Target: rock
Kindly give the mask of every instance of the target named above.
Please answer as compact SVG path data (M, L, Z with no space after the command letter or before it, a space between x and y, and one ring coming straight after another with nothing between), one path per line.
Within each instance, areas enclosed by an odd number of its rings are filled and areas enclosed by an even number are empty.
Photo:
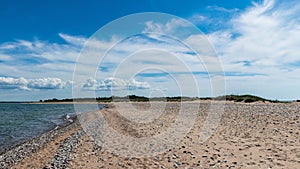
M209 166L214 167L215 165L216 164L213 163L209 164Z

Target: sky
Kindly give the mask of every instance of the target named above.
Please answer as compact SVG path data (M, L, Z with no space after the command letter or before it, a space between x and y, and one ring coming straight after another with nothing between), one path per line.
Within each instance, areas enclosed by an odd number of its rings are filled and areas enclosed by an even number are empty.
M300 82L300 60L298 47L300 43L300 4L296 1L270 0L244 1L236 0L170 1L149 0L141 2L137 0L125 1L81 1L63 2L55 0L42 2L30 0L25 2L12 0L0 2L0 18L1 22L0 37L0 101L24 101L54 98L88 97L93 95L100 96L135 94L149 96L171 96L182 95L206 97L227 94L253 94L270 99L293 100L300 98L299 86ZM130 15L144 12L155 12L166 13L161 16L150 16L138 15L138 24ZM99 57L113 47L105 57Z

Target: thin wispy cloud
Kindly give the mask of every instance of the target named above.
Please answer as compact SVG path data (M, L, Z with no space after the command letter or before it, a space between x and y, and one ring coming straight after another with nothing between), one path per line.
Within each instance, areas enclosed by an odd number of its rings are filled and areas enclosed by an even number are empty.
M59 33L59 36L67 42L72 45L74 45L80 47L80 48L83 47L87 40L87 38L82 36L72 36L67 34L61 33Z
M232 18L229 22L231 27L211 33L208 36L211 41L215 46L218 53L223 63L225 70L230 71L240 70L239 72L264 74L268 77L259 77L245 81L244 87L252 90L256 88L263 94L269 97L275 97L275 92L270 92L278 90L278 86L290 86L290 84L299 84L298 75L299 75L300 67L291 67L290 64L300 61L299 54L298 45L300 42L300 35L299 31L300 23L298 19L300 10L300 6L292 1L287 1L281 2L273 0L266 0L261 3L253 3L253 6L248 8L238 16ZM288 88L285 97L290 98L296 98L297 88ZM239 83L240 78L236 77L235 79L229 78L228 81ZM258 88L257 86L257 81L266 82ZM234 91L234 86L229 90ZM246 91L246 89L242 89L241 91Z
M197 24L202 24L204 22L210 21L208 20L210 19L205 16L200 14L195 14L190 17L188 18L187 19L194 24L199 25Z
M44 75L50 74L49 75L53 76L52 72L60 78L70 78L73 71L75 62L83 45L79 45L79 42L75 44L70 42L69 38L72 37L64 35L63 37L67 39L69 43L65 44L51 43L50 42L37 40L33 41L18 40L13 42L7 42L0 45L0 60L2 61L1 66L6 67L2 70L1 74L7 76L14 76L16 75L26 77L40 77L40 71L48 72ZM73 35L73 41L80 38ZM68 74L64 73L59 75L59 71L65 72L69 72Z
M299 52L297 49L297 45L300 41L300 33L298 31L300 24L296 19L299 15L296 9L299 9L299 5L291 7L291 11L286 11L286 9L279 6L275 6L275 1L271 0L267 0L260 4L256 4L237 17L231 19L232 28L218 31L209 35L210 39L223 59L225 63L242 62L246 61L254 67L261 67L262 69L271 66L277 69L289 68L288 64L299 60ZM296 18L291 20L290 18ZM259 71L264 71L260 69Z
M207 9L217 11L231 13L239 11L239 9L237 8L229 9L215 5L213 6L207 6Z

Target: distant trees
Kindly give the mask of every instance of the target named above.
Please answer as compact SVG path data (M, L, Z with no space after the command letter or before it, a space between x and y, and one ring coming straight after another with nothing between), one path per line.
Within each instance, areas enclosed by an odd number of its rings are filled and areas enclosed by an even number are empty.
M122 96L124 97L116 96L104 97L90 98L86 98L66 99L56 99L56 98L45 100L40 100L40 102L74 102L72 101L79 102L95 102L93 101L102 102L113 102L111 101L120 102L128 102L126 101L140 102L157 101L178 102L183 101L204 100L218 100L222 101L222 100L238 102L250 103L260 101L264 102L266 101L274 103L277 103L281 101L275 100L270 100L262 98L257 96L249 95L227 95L215 97L203 97L205 98L191 97L180 96L170 97L154 97L150 98L142 96L133 95L129 95L127 96ZM300 102L300 99L295 101Z
M266 102L264 101L271 101L257 96L249 95L226 95L224 96L219 96L213 99L216 100L224 100L228 101L243 102L248 103L260 101Z
M73 100L71 99L65 99L61 100L54 98L53 99L43 100L45 101L40 100L40 102L59 102L67 100Z

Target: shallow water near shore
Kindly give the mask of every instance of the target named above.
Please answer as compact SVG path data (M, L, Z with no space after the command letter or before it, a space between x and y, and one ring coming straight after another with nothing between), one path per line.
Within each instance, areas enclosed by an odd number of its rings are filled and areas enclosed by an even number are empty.
M38 136L59 126L63 125L68 122L65 116L67 115L71 117L76 115L73 104L32 104L10 103L1 103L0 106L0 154L8 148L14 146L27 140ZM82 105L82 110L79 112L81 113L89 111L92 111L90 105ZM100 110L105 105L99 105Z

